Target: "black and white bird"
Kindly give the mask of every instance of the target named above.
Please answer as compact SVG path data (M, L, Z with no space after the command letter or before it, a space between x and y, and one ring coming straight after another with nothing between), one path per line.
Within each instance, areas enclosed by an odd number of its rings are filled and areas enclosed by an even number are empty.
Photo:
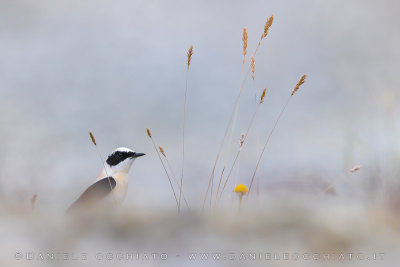
M94 183L87 188L82 194L69 208L67 212L95 206L108 205L119 206L124 201L127 191L129 178L128 173L132 165L136 158L145 155L144 153L138 153L130 149L124 147L120 147L113 151L108 157L105 163L105 165L101 173Z

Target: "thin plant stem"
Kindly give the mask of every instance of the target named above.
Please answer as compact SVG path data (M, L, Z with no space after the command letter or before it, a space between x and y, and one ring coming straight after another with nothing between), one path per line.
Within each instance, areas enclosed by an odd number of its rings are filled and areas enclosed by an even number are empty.
M203 204L202 210L204 210L208 194L210 190L210 187L214 178L215 170L221 154L222 149L223 149L228 132L235 114L236 108L239 102L240 102L240 98L243 88L243 86L245 82L250 71L250 66L249 66L245 76L244 77L240 87L239 92L234 104L234 109L233 109L229 118L228 123L225 129L224 135L220 144L220 146L213 166L210 178L208 184L204 199ZM253 55L255 55L258 50L259 45L258 45Z
M210 197L209 206L211 207L213 195L214 181L214 179L212 179L211 182L211 186Z
M164 157L165 160L167 164L167 166L178 188L180 186L179 182L176 177L174 173L167 157ZM182 192L182 196L187 207L189 210L189 206L186 198L183 191Z
M257 129L255 129L256 133L256 146L258 149L259 145L259 132L258 134ZM255 102L257 106L256 96L257 94L256 90L255 81L256 80L253 80L254 91L255 95ZM259 176L257 176L257 196L259 196Z
M107 177L109 183L110 189L111 194L114 202L114 205L117 205L117 203L116 199L114 195L113 188L111 183L110 176L108 174L106 166L104 161L101 155L100 149L98 148L97 143L94 137L94 136L90 130L89 133L89 134L93 144L94 144L95 147L100 160L104 169L104 171Z
M237 161L239 157L246 140L248 134L252 126L257 113L261 104L262 103L259 103L256 108L253 114L247 129L246 130L243 142L242 148L237 151L234 161L229 171L228 176L227 176L223 187L221 191L220 198L221 198L225 188L231 175Z
M226 163L228 158L229 153L229 149L232 141L233 129L230 134L228 143L227 148L225 152L223 166L221 173L220 178L218 185L217 192L216 190L215 205L216 205L220 188L220 187L222 180L224 171L226 167ZM243 63L241 67L241 76L240 80L242 81L243 80L244 70L245 60L245 56L244 54ZM237 111L237 110L235 110L233 115L235 118ZM247 39L246 41L246 48L247 46ZM235 125L232 127L235 128ZM211 197L212 199L212 195L211 193ZM236 107L236 102L235 105ZM212 188L211 189L212 191Z
M299 89L301 85L305 82L307 75L303 74L293 89L287 100L283 106L280 113L276 120L270 133L264 145L260 155L255 169L252 177L248 192L247 197L249 196L252 186L255 176L257 173L258 168L262 157L271 137L275 129L285 110L289 103L291 98Z
M184 95L184 105L182 135L182 166L181 173L180 186L179 195L178 208L178 212L180 212L180 207L182 195L183 182L184 170L185 149L185 134L186 114L186 105L187 99L188 83L188 79L189 71L191 60L193 53L193 45L191 45L187 53L187 64L186 79L186 83Z
M230 133L226 150L225 149L224 162L223 167L225 167L227 162L230 150L231 144L232 144L233 136L236 126L236 119L239 108L240 102L240 97L239 95L238 101L235 105L233 121L233 125L231 129ZM244 60L241 69L241 80L243 80L244 70L244 65L245 61ZM244 83L241 86L241 90L243 89ZM240 93L241 95L241 92Z
M318 193L312 198L313 201L317 200L321 195L325 193L332 188L335 188L338 183L343 181L344 176L340 176L340 179L337 180L329 184L326 188L322 190Z
M177 205L178 210L179 212L179 206L178 199L175 192L171 179L165 166L164 162L163 162L159 152L154 141L152 137L150 137L151 140L155 150L162 164L164 170L168 178L173 194Z
M217 204L218 196L219 191L220 187L224 172L225 168L225 166L224 166L221 173L219 182L216 194L215 201L215 205Z
M250 183L248 192L247 197L248 197L251 191L252 186L254 179L256 175L263 155L267 146L274 131L288 104L291 98L291 95L290 95L283 106L274 124L272 129L269 134L265 143L262 150L257 162L256 167L252 176L252 178Z
M208 196L208 192L210 191L210 187L213 182L216 167L222 150L224 146L226 137L231 125L232 121L232 120L236 121L236 116L235 114L238 106L240 102L240 98L243 88L243 86L247 78L251 68L249 64L248 69L244 77L240 86L239 92L235 102L233 111L231 113L223 138L214 163L210 177L205 195L204 199L203 204L202 210L204 210L206 201ZM255 57L261 45L263 39L267 36L265 32L266 29L264 27L264 34L261 38L261 39L258 43L256 48L252 56ZM234 132L234 130L232 127L232 132ZM272 21L271 20L271 24L270 27L272 25ZM270 19L273 18L272 16Z
M184 170L185 150L185 134L186 114L186 105L187 99L188 83L188 79L189 67L187 68L186 77L186 83L184 95L184 110L182 134L182 164L180 182L179 199L178 204L179 210L180 212L180 208L182 193L183 182Z

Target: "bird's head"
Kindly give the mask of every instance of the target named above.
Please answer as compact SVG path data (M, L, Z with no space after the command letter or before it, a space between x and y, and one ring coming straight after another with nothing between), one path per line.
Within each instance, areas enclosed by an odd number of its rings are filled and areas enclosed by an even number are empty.
M134 160L138 157L145 155L144 153L138 153L130 149L124 147L120 147L113 151L108 157L106 161L107 166L113 173L120 172L129 172L129 170Z

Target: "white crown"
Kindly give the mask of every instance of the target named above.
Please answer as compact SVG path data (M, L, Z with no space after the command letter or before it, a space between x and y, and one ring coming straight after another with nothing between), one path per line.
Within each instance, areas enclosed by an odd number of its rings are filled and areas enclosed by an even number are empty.
M128 148L124 147L120 147L116 149L113 151L113 153L117 151L124 152L134 152L134 151Z

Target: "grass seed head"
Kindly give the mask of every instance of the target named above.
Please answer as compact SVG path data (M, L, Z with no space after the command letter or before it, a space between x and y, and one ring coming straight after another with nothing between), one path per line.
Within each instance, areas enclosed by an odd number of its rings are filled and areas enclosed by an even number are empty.
M357 165L353 167L350 171L352 173L357 171L361 169L361 166L359 165Z
M306 77L305 73L300 79L292 91L291 95L293 95L297 92L301 85L305 82Z
M243 34L242 38L243 44L243 65L245 62L245 57L247 53L247 48L248 38L247 29L245 26L243 29Z
M261 40L265 38L268 34L268 31L269 29L272 25L274 18L273 14L267 21L264 26L264 31L262 35L261 36Z
M264 102L264 96L265 98L267 88L264 88L264 89L260 98L260 104Z
M89 133L89 134L92 141L95 146L97 145L96 142L95 138L94 137L94 136L90 130Z
M191 61L191 60L193 53L193 45L191 45L187 53L188 58L187 61L187 69L189 69Z
M245 140L245 133L243 133L240 135L239 144L239 150L241 150Z
M254 81L255 77L255 59L253 55L251 58L251 60L250 65L252 73L252 78Z
M159 145L159 150L162 155L166 158L166 155L164 149L160 146Z
M149 128L147 128L147 134L151 139L152 137L152 135Z

